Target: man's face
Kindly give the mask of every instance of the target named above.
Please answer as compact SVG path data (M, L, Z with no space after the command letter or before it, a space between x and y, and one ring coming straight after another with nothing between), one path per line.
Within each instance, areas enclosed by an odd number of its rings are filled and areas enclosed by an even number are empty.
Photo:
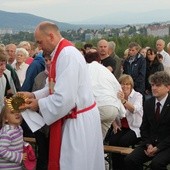
M134 57L138 52L137 48L135 47L131 47L133 48L129 48L129 56Z
M103 40L102 40L98 43L97 50L100 56L107 56L108 54L108 45L107 41Z
M6 68L6 62L4 61L0 61L0 76L1 78Z
M154 96L159 99L160 99L164 98L169 91L169 86L166 86L162 84L157 84L151 83L151 87L153 95Z
M43 33L39 31L35 31L35 38L37 45L38 43L39 48L43 50L45 52L43 53L50 54L51 54L54 49L52 48L51 47L51 40L50 35L46 34L43 34Z
M15 60L16 54L15 56L16 48L16 47L12 45L10 45L6 47L6 51L9 57L9 59L14 60Z
M156 48L158 52L161 52L164 48L164 43L162 41L158 40L156 43Z

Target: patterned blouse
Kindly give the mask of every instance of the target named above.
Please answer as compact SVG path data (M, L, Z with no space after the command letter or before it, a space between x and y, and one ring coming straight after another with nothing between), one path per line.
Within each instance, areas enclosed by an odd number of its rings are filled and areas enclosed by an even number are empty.
M0 169L3 170L21 170L22 168L22 163L23 145L24 145L23 138L23 131L21 127L20 126L16 127L11 125L5 125L0 131Z

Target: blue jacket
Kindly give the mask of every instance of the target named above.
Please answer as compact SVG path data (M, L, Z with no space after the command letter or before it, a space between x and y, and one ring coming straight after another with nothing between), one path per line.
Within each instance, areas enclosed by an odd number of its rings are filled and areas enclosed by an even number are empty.
M21 88L21 91L25 91L32 92L32 89L34 82L35 77L41 72L45 70L45 61L43 57L43 54L42 53L38 53L31 64L29 66L26 73L26 77L24 82Z
M142 93L140 94L144 94L145 88L145 83L146 67L146 60L141 54L137 54L135 57L134 61L130 64L129 59L131 58L129 58L124 61L123 68L124 71L122 72L125 74L131 75L132 79L133 77L134 84L134 88L136 91Z

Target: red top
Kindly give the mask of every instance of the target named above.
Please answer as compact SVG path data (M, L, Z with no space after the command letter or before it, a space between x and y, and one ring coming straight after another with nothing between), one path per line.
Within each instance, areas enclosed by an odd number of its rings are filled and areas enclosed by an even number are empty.
M25 62L25 63L30 65L33 61L35 59L31 57L28 57Z
M127 117L125 117L121 119L121 122L122 128L129 128L128 122L126 118Z

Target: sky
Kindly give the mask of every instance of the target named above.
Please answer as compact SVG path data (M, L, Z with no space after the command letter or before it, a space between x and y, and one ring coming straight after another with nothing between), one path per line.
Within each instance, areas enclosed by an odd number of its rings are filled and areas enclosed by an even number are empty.
M8 12L27 13L61 22L73 23L76 22L87 20L91 18L117 13L125 13L127 16L128 12L131 12L137 13L140 12L145 12L155 10L166 9L166 10L170 8L170 0L116 0L1 0L0 10L6 11Z

